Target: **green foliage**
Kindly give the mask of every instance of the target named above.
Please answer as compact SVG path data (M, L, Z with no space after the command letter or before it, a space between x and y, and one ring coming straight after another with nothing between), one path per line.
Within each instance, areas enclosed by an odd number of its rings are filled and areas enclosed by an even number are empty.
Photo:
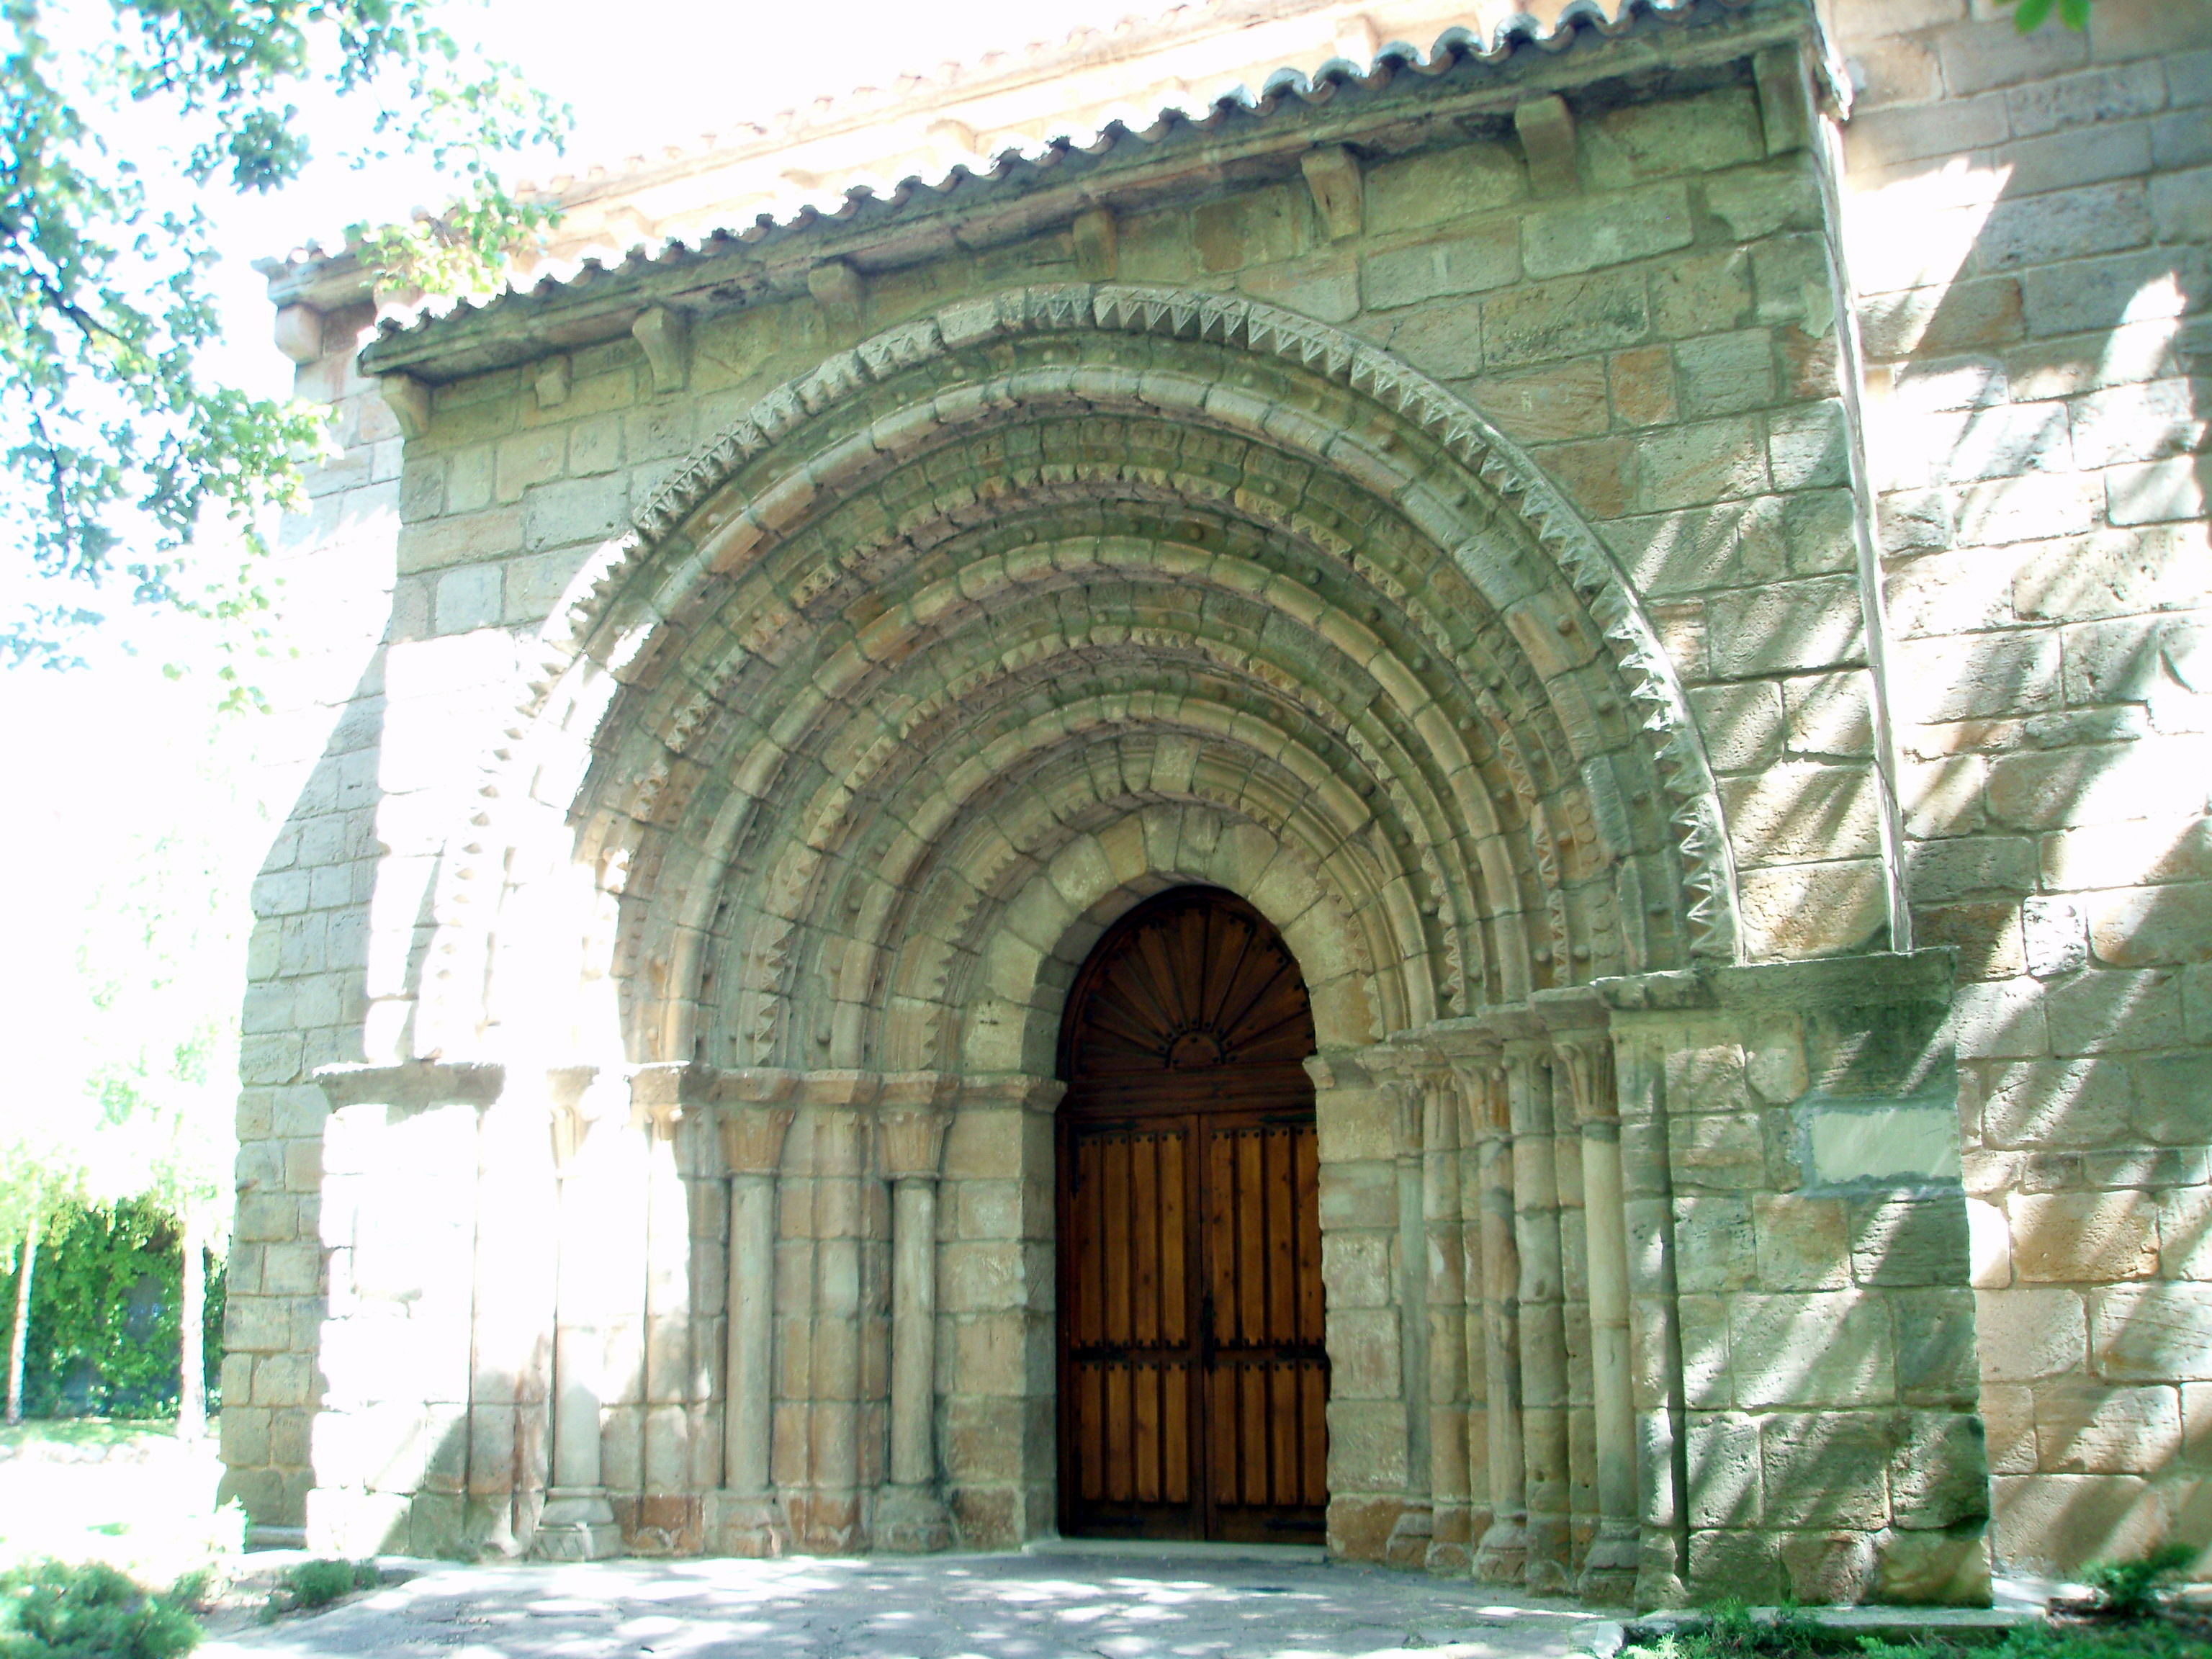
M2039 1622L2015 1626L1993 1642L1986 1633L1929 1634L1925 1639L1898 1642L1825 1630L1812 1620L1785 1607L1771 1620L1755 1618L1741 1602L1724 1602L1713 1608L1708 1622L1623 1649L1622 1659L1813 1659L1855 1652L1862 1659L2205 1659L2212 1651L2202 1637L2169 1621L2147 1618L2058 1624ZM2161 1552L2149 1559L2166 1559L2161 1574L2174 1570L2172 1552Z
M356 1590L374 1587L380 1581L379 1569L372 1559L353 1561L325 1558L300 1563L285 1571L271 1590L261 1613L264 1622L288 1612L313 1610L322 1607Z
M2086 30L2091 13L2091 0L1998 0L2001 4L2008 3L2014 5L2014 21L2018 32L2025 35L2040 27L2056 11L2064 27L2077 33ZM2188 3L2190 0L2177 0L2180 3Z
M2039 1623L2017 1627L1994 1645L1972 1645L1960 1642L1893 1643L1873 1638L1863 1638L1859 1647L1865 1659L2204 1659L2209 1648L2202 1637L2161 1620L2053 1626Z
M1662 1635L1656 1642L1624 1649L1624 1659L1813 1659L1842 1651L1846 1643L1792 1607L1784 1607L1764 1617L1756 1615L1740 1598L1726 1598L1711 1607L1705 1623Z
M25 1407L29 1415L149 1415L174 1411L178 1393L182 1258L178 1229L165 1210L148 1200L129 1200L112 1205L70 1203L42 1241L34 1272L27 1357ZM223 1292L220 1273L210 1277L205 1329L210 1390L218 1374ZM15 1273L0 1272L0 1352L13 1332Z
M547 209L514 198L495 165L503 154L562 138L570 117L503 65L477 59L433 20L438 0L129 0L56 10L45 0L0 0L0 527L68 597L0 619L0 653L57 665L72 660L69 640L101 619L90 601L119 579L134 601L246 627L268 601L257 571L268 509L301 501L298 461L323 443L324 411L251 397L203 379L194 360L222 326L206 277L217 256L197 191L209 185L261 193L296 179L313 154L298 100L352 96L377 112L356 161L404 150L427 156L461 198L444 223L362 234L362 243L398 280L416 285L484 286L550 222ZM214 521L228 520L238 556L217 561L188 556Z
M196 1645L202 1632L188 1610L199 1594L199 1586L182 1583L166 1594L149 1593L117 1569L102 1563L72 1565L49 1561L0 1571L0 1659L179 1659Z
M2164 1583L2192 1564L2198 1552L2193 1547L2179 1542L2170 1542L2141 1556L2126 1560L2101 1560L2090 1563L2084 1571L2083 1581L2100 1596L2100 1610L2121 1618L2142 1619L2156 1610L2156 1591Z

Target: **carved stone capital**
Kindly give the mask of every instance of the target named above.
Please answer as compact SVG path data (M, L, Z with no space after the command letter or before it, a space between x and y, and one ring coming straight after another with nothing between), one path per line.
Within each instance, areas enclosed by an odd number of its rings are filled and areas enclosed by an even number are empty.
M549 1114L556 1174L566 1176L580 1154L592 1129L605 1115L605 1098L592 1087L599 1075L595 1066L556 1068L548 1073Z
M946 1128L951 1121L951 1112L939 1109L902 1109L883 1113L877 1120L879 1154L885 1176L894 1180L913 1177L935 1178L939 1172Z
M725 1104L718 1109L718 1123L726 1166L732 1175L773 1175L780 1166L785 1136L795 1114L790 1107L757 1105Z
M687 1100L688 1066L672 1062L643 1066L631 1074L630 1091L633 1124L649 1127L655 1139L665 1141L672 1139L683 1118Z
M1618 1123L1618 1104L1613 1085L1610 1036L1600 1028L1588 1028L1556 1035L1553 1042L1557 1075L1564 1079L1576 1121L1583 1124Z

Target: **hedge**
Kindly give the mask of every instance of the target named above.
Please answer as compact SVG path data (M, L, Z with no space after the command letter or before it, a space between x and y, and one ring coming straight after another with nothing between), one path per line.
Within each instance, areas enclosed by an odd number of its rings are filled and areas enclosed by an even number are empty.
M26 1416L156 1417L173 1413L178 1405L180 1350L182 1238L174 1218L151 1200L137 1199L110 1205L70 1203L42 1233L33 1283L24 1392ZM210 1408L217 1404L224 1282L219 1268L208 1280L204 1328ZM12 1341L15 1304L15 1273L0 1270L0 1367Z

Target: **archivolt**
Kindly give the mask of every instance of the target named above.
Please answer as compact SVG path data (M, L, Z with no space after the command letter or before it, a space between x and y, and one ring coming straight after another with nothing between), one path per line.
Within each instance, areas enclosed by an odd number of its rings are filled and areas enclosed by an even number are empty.
M1734 955L1733 879L1711 775L1672 670L1618 568L1526 459L1455 397L1343 332L1242 300L1134 288L1029 289L952 307L884 334L778 390L669 482L629 536L605 546L543 637L538 665L443 874L417 1047L452 1050L524 1016L501 988L521 894L542 902L565 885L586 970L621 988L633 1057L897 1069L958 1064L971 1010L992 994L992 941L1055 860L1097 860L1112 828L1200 804L1218 837L1244 824L1328 915L1332 967L1375 1035L1569 979ZM1151 864L1085 904L1122 903L1166 867ZM1242 854L1210 878L1260 878Z

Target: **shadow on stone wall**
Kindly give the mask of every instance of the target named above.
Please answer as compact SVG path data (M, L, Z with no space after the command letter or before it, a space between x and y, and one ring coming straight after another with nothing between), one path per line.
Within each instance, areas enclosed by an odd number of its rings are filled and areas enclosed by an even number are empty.
M2208 283L2201 173L2145 177L2115 123L2168 106L2155 58L2069 73L2101 46L2072 37L2017 40L1995 23L1959 48L2006 56L2004 111L2017 141L1972 167L1948 156L1893 167L1848 208L1863 288L1887 287L1861 304L1905 827L1915 942L1956 947L1963 981L1954 1018L1981 1369L2001 1561L2017 1569L2072 1571L2090 1558L2136 1554L2167 1536L2212 1546L2212 828L2204 817L2212 761L2212 642L2201 610L2206 593L2203 348Z

